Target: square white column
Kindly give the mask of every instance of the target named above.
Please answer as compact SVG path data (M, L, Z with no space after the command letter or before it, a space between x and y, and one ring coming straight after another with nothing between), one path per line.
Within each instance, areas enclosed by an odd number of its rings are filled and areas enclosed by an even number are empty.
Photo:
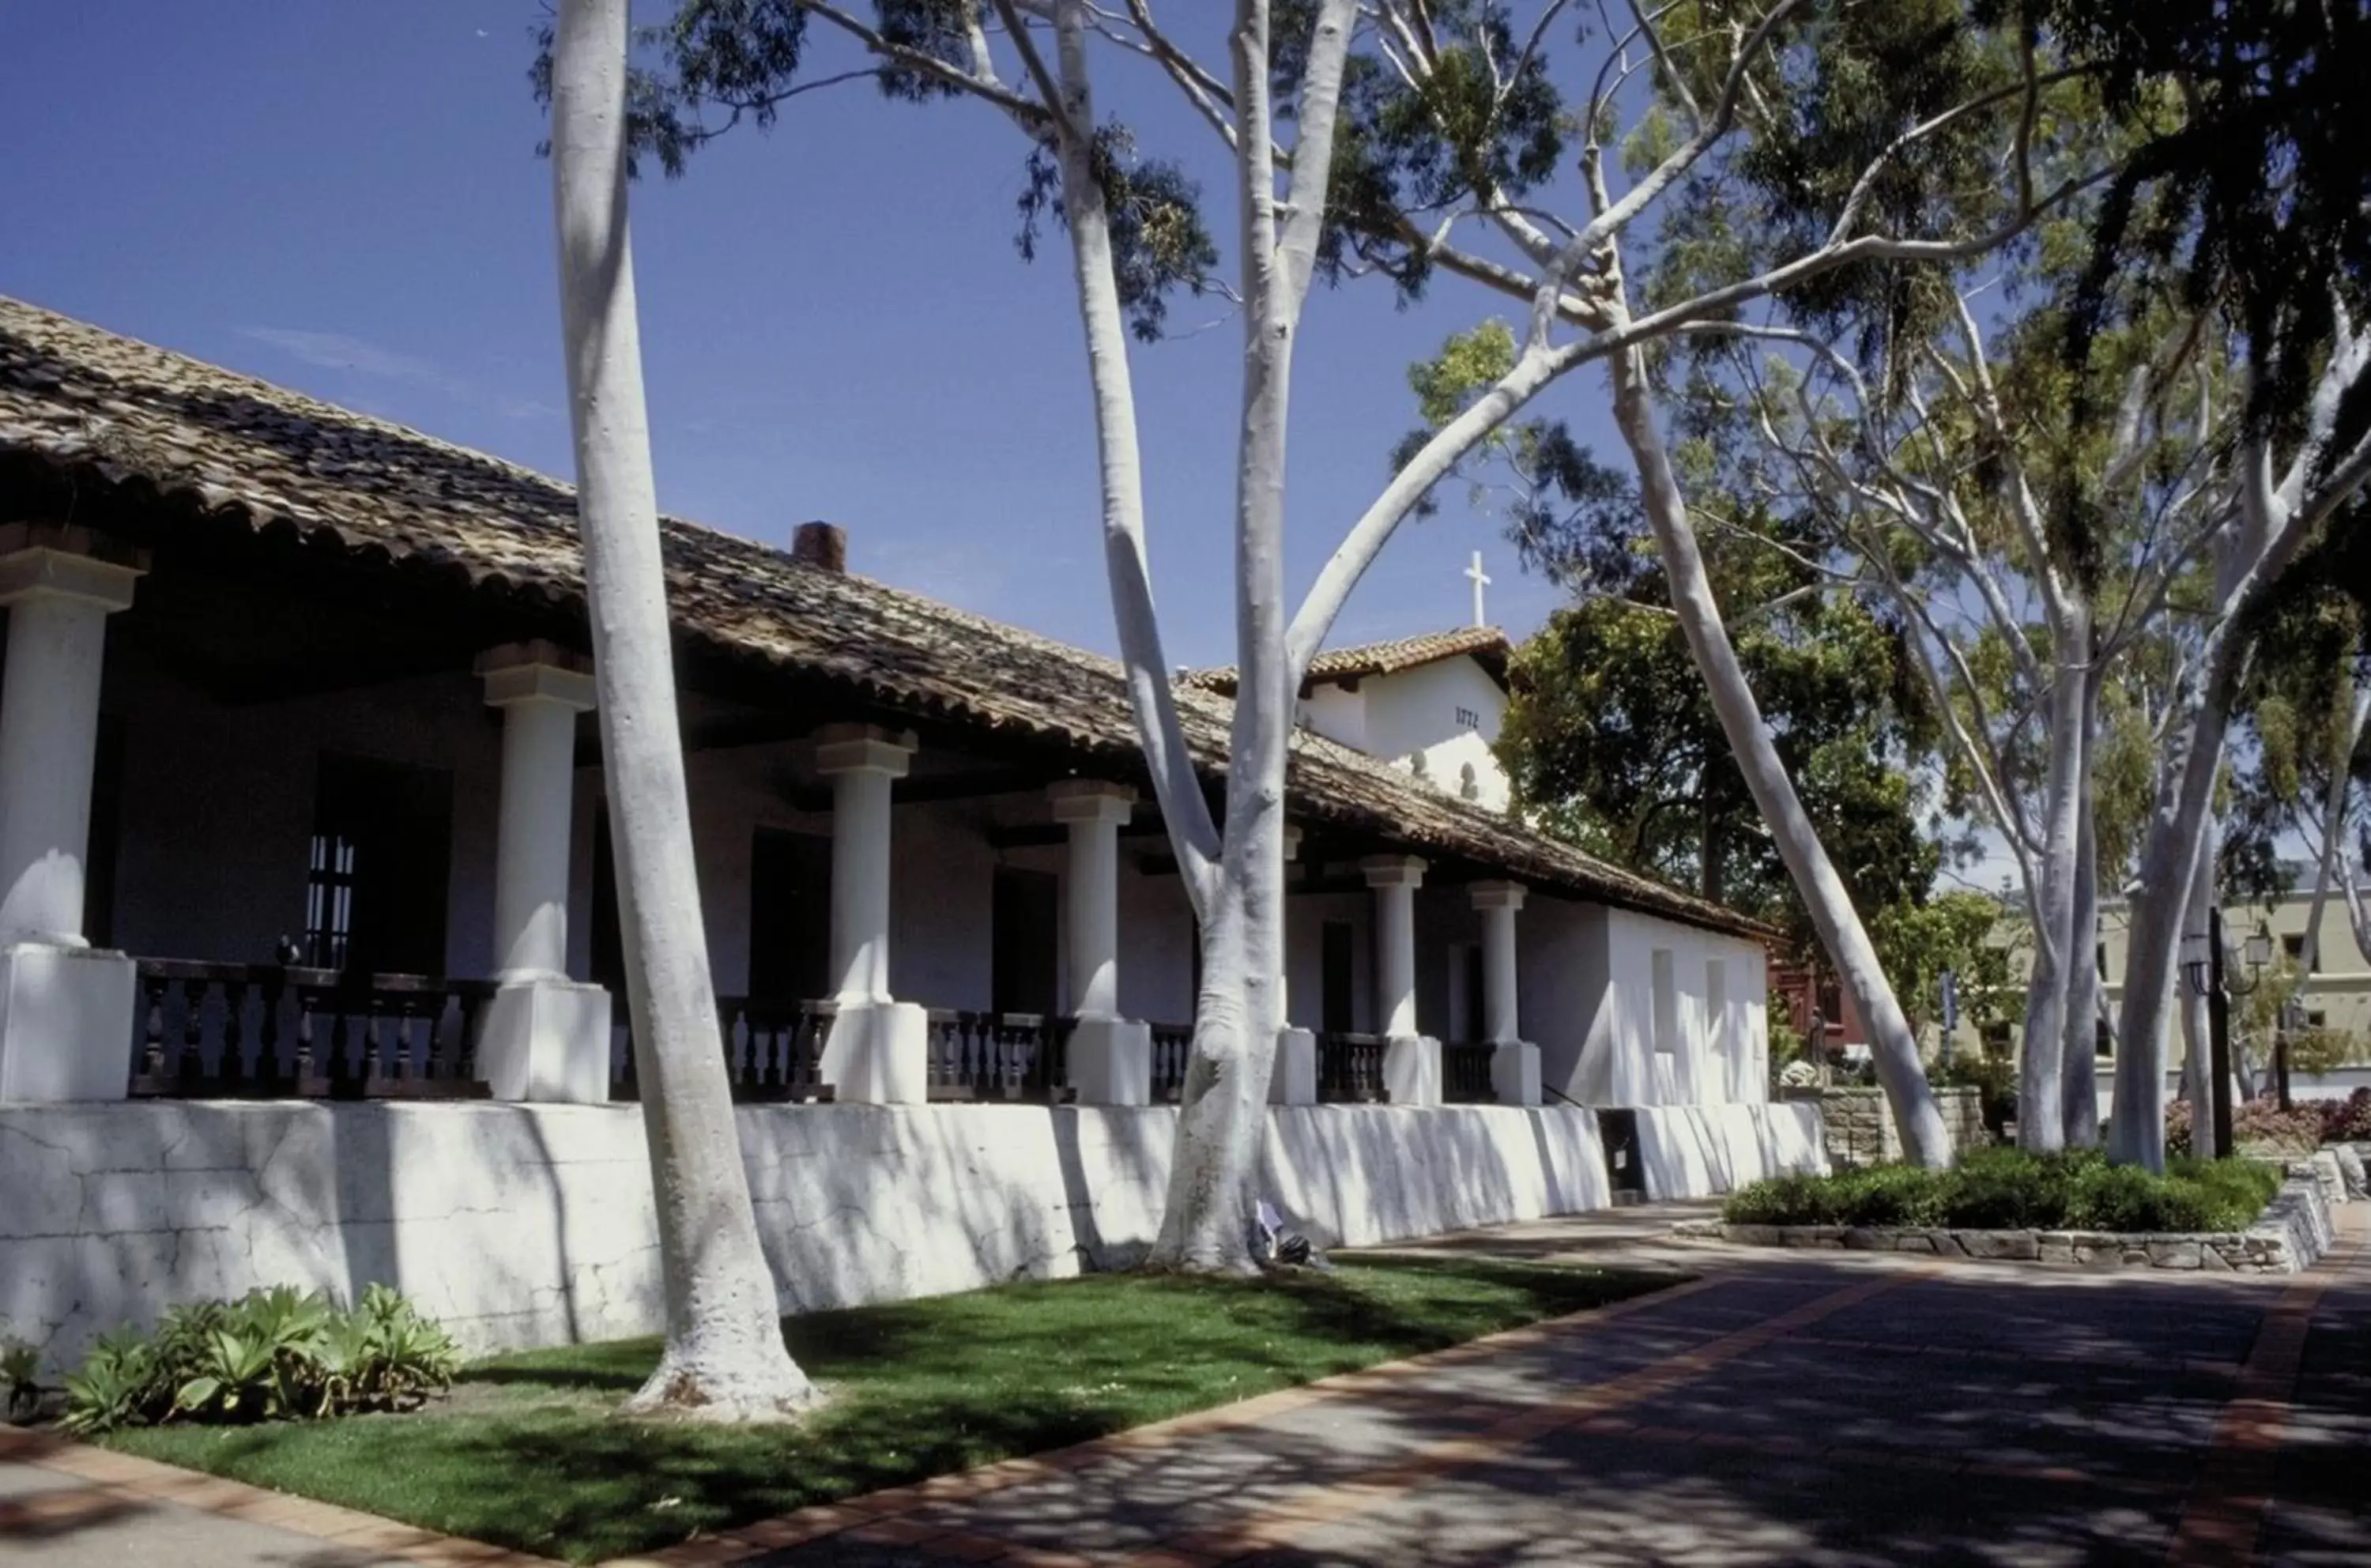
M905 777L918 744L912 733L840 723L816 732L816 770L834 781L829 957L836 1011L821 1058L821 1075L841 1102L918 1103L928 1098L927 1015L921 1007L896 1001L888 990L894 780Z
M1484 1038L1494 1046L1490 1066L1494 1097L1503 1104L1534 1105L1543 1101L1539 1047L1521 1040L1519 1028L1516 915L1524 903L1525 888L1511 882L1484 882L1471 887L1471 902L1482 919L1484 939Z
M121 1099L128 1090L136 965L121 954L93 951L83 931L90 811L107 617L130 605L140 566L92 554L99 542L86 530L14 524L0 530L0 605L7 607L7 655L0 690L0 1102Z
M1316 1039L1313 1031L1289 1026L1278 1032L1268 1096L1269 1104L1305 1105L1318 1103Z
M1381 1033L1390 1038L1414 1038L1417 1034L1413 894L1423 880L1425 862L1415 856L1380 855L1364 858L1359 864L1375 897L1376 1013Z
M612 1000L604 987L573 981L566 972L576 716L595 708L594 682L567 651L541 641L490 650L478 663L487 702L503 712L503 745L499 802L494 926L496 992L482 1016L477 1055L479 1068L495 1099L599 1103L609 1098Z
M1124 786L1089 779L1069 779L1048 787L1052 816L1067 827L1069 856L1063 883L1070 1014L1073 1020L1065 1048L1067 1081L1081 1104L1142 1105L1151 1102L1151 1043L1149 1025L1122 1018L1118 1007L1117 834L1131 816L1135 792Z
M1122 786L1083 779L1059 781L1048 788L1053 818L1067 827L1069 856L1063 885L1070 1013L1084 1020L1118 1018L1117 831L1131 816L1134 792Z

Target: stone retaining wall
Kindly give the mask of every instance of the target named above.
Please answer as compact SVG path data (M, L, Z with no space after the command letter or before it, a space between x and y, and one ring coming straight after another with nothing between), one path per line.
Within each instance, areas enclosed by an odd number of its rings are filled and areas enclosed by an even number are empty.
M2102 1269L2145 1268L2244 1274L2291 1274L2308 1267L2329 1249L2335 1236L2331 1205L2321 1183L2307 1162L2305 1174L2291 1174L2254 1224L2241 1232L2143 1234L2018 1229L1742 1225L1713 1220L1679 1222L1673 1232L1682 1237L1767 1246L1891 1251L1958 1258L2081 1265Z
M1901 1160L1903 1152L1897 1124L1882 1090L1874 1087L1833 1086L1812 1089L1781 1088L1782 1101L1817 1103L1821 1108L1829 1161L1839 1168L1849 1168ZM1948 1086L1934 1090L1937 1105L1956 1148L1983 1147L1991 1141L1983 1119L1981 1092L1972 1086Z

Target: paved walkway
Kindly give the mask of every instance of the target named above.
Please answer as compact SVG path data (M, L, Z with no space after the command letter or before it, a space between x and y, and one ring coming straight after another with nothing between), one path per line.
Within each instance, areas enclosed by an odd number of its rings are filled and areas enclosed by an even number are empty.
M2311 1274L2282 1282L2159 1274L2096 1275L2027 1267L1684 1246L1660 1239L1672 1211L1621 1211L1444 1239L1423 1249L1682 1265L1705 1277L1650 1298L1046 1455L755 1526L637 1562L872 1568L991 1560L1011 1568L1089 1564L1640 1563L2365 1564L2371 1548L2371 1208L2350 1205L2339 1252ZM249 1498L242 1518L130 1491L99 1528L12 1528L11 1496L28 1488L112 1496L108 1480L0 1461L0 1559L43 1568L156 1562L182 1568L478 1562L465 1543L331 1533Z

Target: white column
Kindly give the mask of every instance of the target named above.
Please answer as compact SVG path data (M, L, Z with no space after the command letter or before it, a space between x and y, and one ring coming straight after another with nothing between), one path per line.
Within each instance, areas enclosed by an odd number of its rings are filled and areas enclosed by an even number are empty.
M919 1102L927 1098L927 1020L923 1008L896 1002L889 990L893 784L908 771L917 743L913 735L864 725L835 724L816 732L816 770L834 782L829 963L837 1009L821 1061L822 1077L842 1102Z
M1383 1066L1386 1096L1393 1105L1426 1107L1440 1102L1440 1050L1437 1041L1419 1035L1417 1026L1413 897L1423 878L1425 861L1412 856L1388 855L1366 857L1359 865L1375 897L1377 1010L1385 1042Z
M0 602L9 617L5 679L0 681L0 1101L121 1099L127 1090L135 967L121 954L92 952L83 931L89 824L107 616L129 606L140 568L87 554L94 541L82 530L17 524L0 530Z
M1290 884L1280 914L1282 970L1278 978L1279 1015L1288 1021L1278 1031L1268 1096L1270 1104L1313 1104L1317 1102L1316 1042L1313 1031L1291 1023ZM1283 829L1283 858L1288 864L1297 860L1304 832L1299 825L1287 822Z
M1376 983L1376 1010L1380 1032L1388 1037L1414 1037L1417 1033L1413 894L1422 881L1426 863L1416 856L1380 855L1364 858L1359 864L1369 886L1374 891Z
M832 725L817 733L816 769L834 782L829 964L837 999L844 1006L891 1001L888 982L893 782L907 774L916 746L912 738L866 725Z
M1089 780L1065 780L1049 787L1054 819L1067 826L1069 857L1064 886L1070 1013L1081 1019L1118 1018L1117 830L1129 820L1134 795L1125 787Z
M1516 917L1524 901L1525 888L1507 882L1484 882L1471 887L1472 903L1483 921L1484 995L1481 999L1485 1040L1495 1044L1519 1041Z
M1485 1038L1492 1044L1491 1075L1495 1095L1501 1103L1533 1105L1542 1101L1540 1055L1537 1046L1521 1040L1518 1009L1519 978L1517 952L1516 913L1522 907L1526 889L1507 881L1475 883L1470 895L1484 926L1484 983L1483 1013Z
M576 717L596 705L591 675L573 668L562 651L538 642L490 651L479 663L488 704L504 712L495 893L495 977L505 982L566 978Z
M595 706L594 681L564 649L538 640L488 651L478 662L487 703L504 712L494 894L494 964L498 989L483 1016L477 1055L480 1069L495 1099L592 1103L607 1100L610 1076L612 999L602 986L571 981L567 970L576 717Z
M9 610L6 673L0 686L0 944L31 943L82 948L86 865L107 617L130 605L137 569L35 544L0 557L0 603Z

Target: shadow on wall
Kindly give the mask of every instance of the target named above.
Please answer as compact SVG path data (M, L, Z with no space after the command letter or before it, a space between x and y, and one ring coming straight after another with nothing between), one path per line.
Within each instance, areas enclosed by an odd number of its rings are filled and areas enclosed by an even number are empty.
M283 1283L351 1299L372 1282L402 1289L472 1353L653 1332L664 1312L642 1113L633 1106L187 1101L0 1107L0 1332L33 1343L52 1365L78 1355L98 1333L150 1322L175 1303ZM1174 1107L746 1106L735 1117L760 1231L783 1311L806 1312L1132 1264L1155 1239L1178 1117ZM1256 1189L1321 1245L1358 1245L1607 1205L1611 1199L1594 1113L1573 1108L1305 1106L1272 1110Z
M1829 1169L1818 1105L1800 1102L1639 1107L1635 1112L1648 1197L1657 1200L1706 1197L1725 1193L1758 1180L1788 1173L1826 1173Z

